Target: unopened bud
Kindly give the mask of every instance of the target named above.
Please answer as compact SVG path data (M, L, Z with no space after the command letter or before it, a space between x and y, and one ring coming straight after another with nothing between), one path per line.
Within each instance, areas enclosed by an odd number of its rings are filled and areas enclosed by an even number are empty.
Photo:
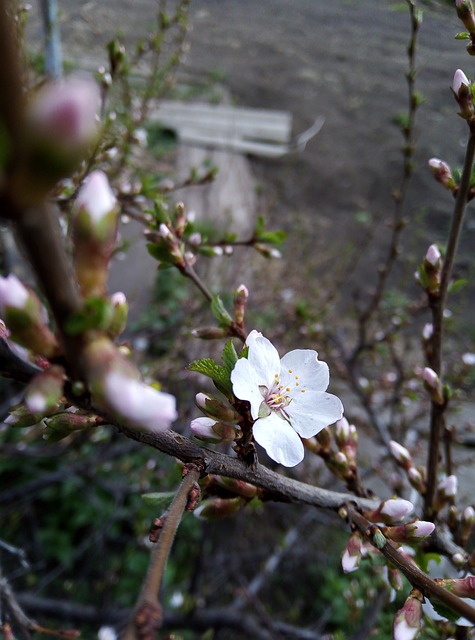
M456 0L456 10L458 18L462 21L467 31L471 34L475 33L475 17L473 7L471 0Z
M236 436L236 428L232 426L208 417L200 417L191 421L190 427L194 435L198 438L207 442L212 442L216 443L223 442L233 442Z
M335 436L335 440L337 444L340 448L344 447L347 443L350 436L350 425L347 419L344 417L336 422L334 432Z
M239 416L231 406L226 404L213 396L199 392L195 397L196 405L210 418L227 422L233 422L239 418Z
M425 482L423 477L420 471L416 467L412 467L408 469L407 474L410 484L421 494L425 493Z
M257 487L251 484L244 481L231 478L223 476L215 476L215 479L218 484L234 494L241 496L245 498L250 499L254 498L257 494Z
M234 312L235 320L238 324L242 324L244 321L245 312L248 298L249 296L249 292L246 286L242 283L236 290L234 294Z
M57 340L46 324L44 310L39 299L34 292L24 286L15 275L11 274L6 277L0 277L0 315L8 327L12 340L38 354L50 358L58 354L59 348Z
M435 371L429 367L425 367L422 375L424 386L429 393L431 399L435 404L441 405L444 403L444 399L442 386L439 377Z
M118 222L118 209L117 202L108 182L106 175L100 171L94 171L87 178L84 184L80 189L72 210L72 221L71 225L73 244L73 259L78 282L84 297L100 297L105 295L107 287L108 268L116 242Z
M399 498L392 498L381 503L380 507L371 515L375 516L379 513L379 519L375 520L369 518L374 521L381 521L387 524L397 523L403 520L414 510L414 506L410 501Z
M53 366L35 376L28 386L25 395L25 404L31 413L40 416L47 416L54 412L57 408L62 397L65 372L61 366Z
M239 497L229 499L215 498L203 500L197 508L193 512L196 517L202 520L211 521L218 520L233 514L240 509L243 503L242 499Z
M191 332L194 337L207 340L219 339L228 336L227 330L222 328L216 327L203 327L201 328L195 329Z
M470 82L462 70L458 69L455 73L452 85L452 89L454 96L460 107L459 115L466 120L470 120L474 114L474 108L471 90Z
M124 292L116 292L109 298L112 305L112 316L107 328L108 335L113 338L119 336L126 327L128 312L128 304Z
M436 244L431 244L428 249L425 258L425 262L429 265L435 269L439 269L441 264L441 254L439 249Z
M389 448L392 455L398 463L401 466L406 469L410 468L412 465L412 458L408 450L404 447L395 441L391 440L389 443Z
M475 523L475 509L471 506L467 506L464 510L461 517L461 538L464 543L468 540L471 534L473 527Z
M342 554L341 559L342 569L345 574L356 571L360 565L362 554L362 540L360 532L354 532L350 537L348 542Z
M390 585L395 591L400 592L403 587L403 583L401 575L399 571L394 567L388 567L388 581Z
M431 535L434 530L435 526L432 522L415 520L416 521L402 525L391 527L384 527L382 530L384 535L395 542L407 542L421 540Z
M258 243L254 244L254 248L265 257L271 259L279 259L283 257L280 251L276 249L265 244Z
M414 589L410 596L406 601L402 609L398 611L394 619L393 634L394 640L414 640L418 633L421 625L422 613L422 606L423 596Z
M454 190L456 188L456 184L453 178L450 167L447 163L437 158L431 158L428 162L431 171L436 180L442 184L446 188L450 190Z

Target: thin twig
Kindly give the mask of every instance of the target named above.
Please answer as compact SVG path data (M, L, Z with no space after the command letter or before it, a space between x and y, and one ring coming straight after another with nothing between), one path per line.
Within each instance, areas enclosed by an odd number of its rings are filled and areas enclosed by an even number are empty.
M422 592L424 596L440 601L449 607L461 616L466 618L475 624L475 609L464 600L456 596L439 585L427 575L423 572L413 563L406 560L391 541L385 540L385 545L375 544L375 534L384 537L379 527L371 523L355 509L353 505L347 505L346 508L348 520L353 525L398 569L402 572L411 584Z

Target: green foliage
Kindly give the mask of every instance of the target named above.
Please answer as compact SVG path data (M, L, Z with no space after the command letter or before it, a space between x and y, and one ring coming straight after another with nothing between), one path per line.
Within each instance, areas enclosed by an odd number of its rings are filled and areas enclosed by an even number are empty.
M224 393L227 397L231 397L232 393L232 387L227 369L225 367L218 364L213 359L201 359L191 363L188 367L188 369L206 376L212 379L218 389Z
M288 235L285 231L266 231L265 226L265 221L263 216L259 216L256 225L254 233L254 239L260 243L269 244L280 244L285 241Z
M229 327L232 323L232 319L225 307L219 295L215 294L211 302L211 310L218 323L220 327L225 328Z

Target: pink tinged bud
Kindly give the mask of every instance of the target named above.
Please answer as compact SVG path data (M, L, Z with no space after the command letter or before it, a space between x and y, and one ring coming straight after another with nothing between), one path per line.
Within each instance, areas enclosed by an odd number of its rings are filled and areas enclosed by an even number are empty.
M454 75L452 86L452 89L456 96L458 96L461 89L470 87L470 83L465 73L461 69L457 69Z
M412 459L410 454L408 450L404 447L398 443L394 441L389 441L389 448L392 455L399 464L404 467L411 466L412 464Z
M10 332L10 336L13 341L37 354L49 358L58 354L59 347L56 338L46 324L44 308L36 295L22 284L15 275L11 274L7 277L0 277L0 312Z
M108 336L116 337L122 333L126 326L128 313L128 304L124 292L116 292L109 298L112 306L112 316L107 329Z
M25 395L25 404L28 410L33 414L39 416L48 416L56 410L63 395L64 373L63 367L55 366L50 367L50 368L35 376L28 386Z
M234 479L219 475L215 477L217 484L230 491L242 497L250 499L254 498L257 494L257 487L251 484L244 481Z
M215 498L202 501L198 507L193 512L196 517L202 520L209 521L219 520L220 519L228 516L234 513L240 509L243 503L242 499L239 497L229 499Z
M466 578L460 579L447 580L446 582L450 582L450 585L444 585L445 587L449 586L449 590L455 595L459 597L466 598L464 597L475 598L475 576L467 576Z
M343 572L346 574L356 571L360 565L362 554L362 543L361 536L357 533L353 533L350 537L348 542L342 554L341 561Z
M437 181L444 185L447 189L452 189L456 186L452 175L451 170L449 165L443 161L437 158L432 158L428 162L430 170Z
M63 81L47 85L35 96L31 108L31 115L34 123L40 128L43 134L47 134L64 145L78 146L90 141L98 134L98 115L100 107L100 93L99 88L95 82L77 78L70 78Z
M383 518L383 522L388 523L397 522L401 521L414 511L414 506L410 501L398 498L393 498L383 502L379 510Z
M393 631L393 636L394 640L414 640L418 633L421 625L422 611L422 604L419 598L417 598L410 596L406 601L402 609L399 610L395 617Z
M104 382L104 398L109 409L113 411L119 419L123 420L135 427L157 432L166 430L177 417L175 397L171 395L157 390L121 372L110 371L106 376Z
M92 223L100 224L107 214L113 212L116 207L117 201L111 189L106 175L101 171L98 170L91 173L87 178L84 184L80 189L74 205L73 213L84 211L88 213Z
M347 419L344 417L336 422L335 427L335 438L337 443L339 447L345 446L350 436L350 425Z
M0 314L5 317L6 308L9 307L15 309L23 309L28 301L30 294L26 288L14 274L11 274L6 277L0 277Z
M391 587L396 591L400 591L403 587L403 583L402 578L400 572L396 568L392 568L388 567L388 581Z
M431 339L433 334L433 327L432 323L426 323L424 326L422 333L422 336L425 342Z
M436 268L440 267L441 255L440 251L435 243L429 246L425 258L426 262L433 267Z
M221 442L232 442L236 436L236 429L230 425L225 424L209 417L201 417L191 420L190 427L195 436L200 439L208 442L212 442L216 443Z
M471 506L467 506L469 507L466 507L462 514L462 524L464 525L466 524L472 526L475 522L475 511L473 507Z
M438 492L443 496L447 498L451 498L456 496L457 492L458 484L458 478L454 475L450 475L438 484Z
M410 484L417 490L421 493L424 493L425 489L425 484L424 479L420 471L416 467L412 467L408 469L407 473Z
M435 526L432 522L424 521L416 521L405 526L407 533L407 539L412 540L416 540L423 539L431 535L435 528Z
M117 202L104 173L100 171L94 171L88 177L79 192L73 207L72 216L73 260L77 277L83 296L88 297L94 296L101 297L106 294L107 286L108 269L116 241L118 221L118 211Z
M430 388L435 389L439 386L440 383L439 378L436 372L430 368L426 367L423 372L422 376L424 381Z

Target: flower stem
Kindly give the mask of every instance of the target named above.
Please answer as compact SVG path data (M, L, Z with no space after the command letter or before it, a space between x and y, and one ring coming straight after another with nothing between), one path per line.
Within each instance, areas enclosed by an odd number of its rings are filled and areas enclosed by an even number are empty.
M432 351L429 363L432 369L440 376L442 364L443 318L454 261L459 241L466 208L475 154L475 131L471 131L467 144L462 175L455 203L451 227L445 253L441 277L440 289L438 295L430 297L429 302L432 312L433 335L432 340ZM441 406L432 401L431 409L429 449L427 465L427 488L425 496L424 512L426 517L431 517L433 513L433 505L437 482L439 450L445 411L447 403Z

